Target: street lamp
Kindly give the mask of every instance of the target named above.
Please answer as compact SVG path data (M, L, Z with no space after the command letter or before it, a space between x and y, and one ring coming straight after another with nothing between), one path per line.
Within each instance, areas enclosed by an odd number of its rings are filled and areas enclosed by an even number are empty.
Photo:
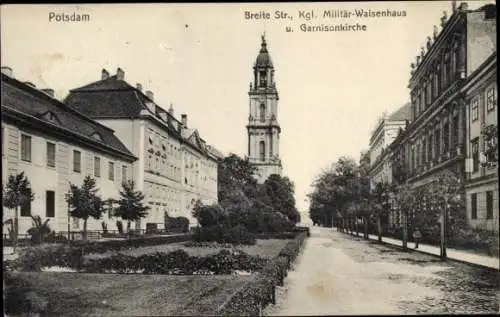
M70 204L71 192L69 189L68 193L65 194L65 199L67 202L67 234L68 244L70 241Z
M440 242L440 256L443 260L447 258L446 245L446 226L448 218L448 213L451 206L451 203L455 203L462 198L460 194L452 195L448 195L450 194L446 195L445 196L444 203L445 203L442 209L441 216L441 220L440 233L441 237Z

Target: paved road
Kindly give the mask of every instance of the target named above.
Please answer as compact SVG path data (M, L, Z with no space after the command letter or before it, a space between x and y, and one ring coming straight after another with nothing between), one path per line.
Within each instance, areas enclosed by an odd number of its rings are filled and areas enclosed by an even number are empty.
M289 274L284 287L279 289L276 305L267 307L263 314L270 315L281 315L398 314L437 313L499 313L498 278L497 273L458 263L441 262L435 257L413 252L400 252L389 247L324 228L313 227L310 238L306 242L303 253L298 258L294 268Z

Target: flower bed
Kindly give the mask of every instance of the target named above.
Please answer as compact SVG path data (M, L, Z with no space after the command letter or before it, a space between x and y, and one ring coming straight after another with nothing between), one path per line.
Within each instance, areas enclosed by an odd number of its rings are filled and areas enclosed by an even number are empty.
M292 262L300 252L300 248L308 235L308 231L304 230L297 234L294 240L288 242L277 257L272 260L257 274L255 278L240 289L223 304L218 308L217 316L232 316L236 315L240 316L244 315L253 316L261 315L261 311L270 303L275 303L275 289L276 285L283 285L284 279Z
M268 260L259 256L252 256L240 251L221 250L220 252L202 257L191 256L182 249L167 253L148 254L136 257L120 254L109 257L94 259L84 259L81 253L76 255L74 250L68 249L59 249L57 253L35 253L24 255L23 260L9 261L6 267L21 271L42 271L50 267L57 267L66 268L85 273L129 273L152 274L182 275L199 274L233 274L237 271L255 272L262 269Z

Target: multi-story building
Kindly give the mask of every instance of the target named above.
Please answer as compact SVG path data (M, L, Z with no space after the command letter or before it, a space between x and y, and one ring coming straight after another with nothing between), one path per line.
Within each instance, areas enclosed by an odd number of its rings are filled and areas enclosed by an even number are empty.
M253 68L254 78L254 82L250 84L249 97L250 101L249 108L249 115L247 127L248 139L248 157L251 164L256 167L258 173L257 178L258 182L262 183L272 174L282 175L282 165L279 154L279 143L281 130L278 120L278 102L279 98L274 79L274 69L264 36L262 36L261 48L256 60Z
M195 220L192 216L192 207L198 199L207 204L217 202L217 164L218 158L212 147L208 147L206 143L200 136L197 130L189 129L187 125L187 115L182 114L182 121L175 119L173 105L167 111L155 103L153 94L150 90L143 92L142 85L138 84L134 87L126 82L124 71L118 67L116 75L112 76L103 68L100 80L70 91L64 102L101 123L115 130L117 135L138 159L135 163L132 177L136 183L138 189L144 192L147 201L151 208L146 219L136 222L136 228L144 229L147 223L156 225L158 229L163 227L166 215L172 217L185 216L194 224Z
M448 18L445 11L441 21L441 30L434 26L433 36L427 38L426 48L422 47L416 62L411 64L412 68L409 86L411 93L411 122L407 129L394 146L396 150L393 166L398 166L398 170L405 171L398 176L400 182L404 181L416 187L423 185L434 180L440 171L447 170L453 171L461 180L465 180L466 120L466 101L462 90L468 78L496 49L496 5L485 5L476 10L469 10L467 4L462 2L457 9L456 1L452 1L452 15Z
M133 172L133 162L137 159L118 138L111 129L97 122L54 98L54 91L50 89L39 90L30 82L21 82L12 76L12 69L2 66L1 115L2 135L2 182L5 187L9 176L24 172L30 183L35 196L32 202L21 206L19 214L19 234L25 234L32 225L31 215L39 215L43 220L50 219L49 226L57 232L67 231L69 222L71 231L82 229L82 221L74 217L71 221L68 215L68 207L65 195L69 192L70 183L81 186L84 178L88 175L95 179L101 198L118 198L122 181L129 179ZM87 226L88 230L102 230L101 221L106 222L110 228L117 221L111 215L105 215L99 220L89 218ZM3 220L15 217L15 211L3 208Z
M370 183L370 187L373 191L377 183L383 183L392 184L392 172L390 156L388 149L389 146L397 136L400 129L405 129L409 119L410 119L410 104L406 103L390 115L384 114L379 120L371 136L369 145L370 157L370 167L369 171Z
M465 94L467 108L466 115L467 129L466 140L467 166L466 170L467 174L466 190L467 202L467 216L470 226L499 232L498 153L498 131L497 120L498 114L497 93L497 55L495 51L490 57L469 76L466 84L462 90Z

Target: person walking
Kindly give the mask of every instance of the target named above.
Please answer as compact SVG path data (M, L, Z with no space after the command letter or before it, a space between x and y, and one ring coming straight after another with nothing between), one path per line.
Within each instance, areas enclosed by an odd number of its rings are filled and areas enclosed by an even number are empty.
M421 240L422 236L421 232L420 232L418 227L416 227L413 233L413 237L415 244L415 249L418 249L420 238Z

